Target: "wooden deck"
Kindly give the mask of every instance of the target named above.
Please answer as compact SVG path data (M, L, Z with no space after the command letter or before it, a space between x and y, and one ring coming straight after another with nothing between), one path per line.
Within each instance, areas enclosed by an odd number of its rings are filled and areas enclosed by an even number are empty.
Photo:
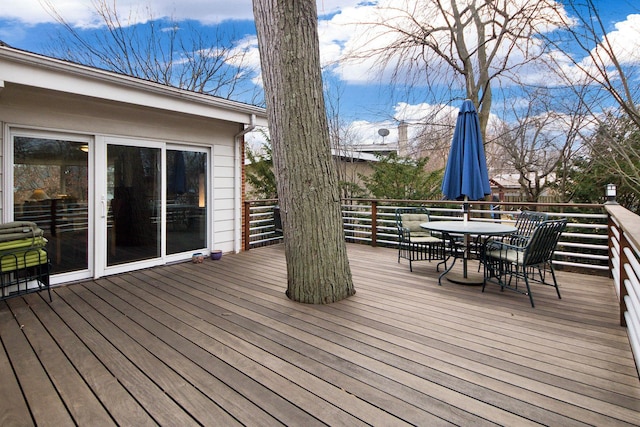
M0 303L0 425L102 426L115 425L142 426L311 425L497 425L520 426L539 424L557 426L592 425L640 425L640 383L625 330L618 325L619 316L610 280L600 277L559 272L563 299L558 301L553 288L535 286L536 309L531 308L527 297L491 287L483 294L478 288L436 282L435 263L416 263L411 274L405 261L398 265L395 250L356 245L348 245L357 294L347 300L324 306L295 304L285 297L286 277L283 246L262 248L200 264L182 263L55 288L53 302L49 304L42 293Z

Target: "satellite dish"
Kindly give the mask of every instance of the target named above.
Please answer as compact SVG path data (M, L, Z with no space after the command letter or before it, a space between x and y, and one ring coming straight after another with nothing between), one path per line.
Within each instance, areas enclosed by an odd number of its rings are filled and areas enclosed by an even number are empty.
M390 132L389 131L388 129L383 128L378 130L378 134L384 138L384 137L388 136Z

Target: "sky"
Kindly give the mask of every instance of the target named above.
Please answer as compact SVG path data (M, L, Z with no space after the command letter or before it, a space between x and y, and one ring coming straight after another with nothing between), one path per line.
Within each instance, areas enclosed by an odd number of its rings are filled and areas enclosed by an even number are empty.
M455 112L462 102L463 95L445 105L437 104L439 99L429 92L419 80L405 85L397 83L391 84L391 68L379 68L380 59L368 54L359 61L339 61L348 52L361 52L363 47L372 48L389 41L385 33L355 24L380 20L390 23L395 18L388 10L382 19L375 8L376 3L390 2L395 7L406 0L363 1L359 0L317 0L321 57L328 85L333 89L332 95L339 106L341 119L350 125L358 143L379 143L383 141L377 130L384 128L391 130L386 142L397 140L397 125L400 120L418 121L430 111ZM37 53L51 54L52 42L65 31L52 16L51 6L75 29L83 31L99 31L102 25L93 8L94 0L0 0L0 40L13 47ZM178 22L187 21L204 30L216 25L231 29L238 40L238 44L249 48L249 59L255 69L260 69L251 0L108 0L107 3L115 3L121 16L144 20L151 16L158 18L171 17ZM610 37L618 47L623 58L640 63L640 0L596 0ZM531 66L518 69L518 77L535 84L552 84L548 75ZM438 73L438 62L433 60L430 72ZM260 83L260 75L254 75L254 82ZM571 64L564 64L571 74ZM417 0L408 0L408 4L416 4ZM447 74L443 72L441 79L447 80ZM535 42L529 47L535 50ZM451 88L439 88L446 91Z

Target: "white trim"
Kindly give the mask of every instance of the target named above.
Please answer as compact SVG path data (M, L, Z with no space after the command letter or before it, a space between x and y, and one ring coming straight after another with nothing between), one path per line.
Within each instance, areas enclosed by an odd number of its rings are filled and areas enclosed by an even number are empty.
M3 164L4 170L9 172L4 174L3 190L14 188L13 164L14 160L14 137L53 139L84 143L90 146L94 145L94 137L90 135L68 131L48 130L41 128L28 128L16 125L7 125L7 140L4 146L3 157L10 162L8 170L6 164ZM52 285L90 278L94 275L95 262L93 262L96 230L94 218L95 212L93 205L89 202L87 216L88 225L87 236L87 253L88 261L87 268L70 272L58 273L53 272L51 279ZM4 191L5 196L3 200L4 205L3 216L5 221L14 221L14 195L12 191ZM93 186L95 181L91 172L94 160L90 155L87 162L88 174L87 180L88 190L87 198L91 202L94 192Z
M242 136L234 138L234 151L235 155L234 164L234 210L236 213L234 216L234 231L235 231L233 247L235 253L239 253L242 249L242 172L241 151L240 149L242 145L240 141L241 141Z
M94 198L88 200L92 200L95 214L93 217L95 229L92 250L90 251L93 255L94 275L96 279L105 275L105 271L107 254L108 249L107 244L107 218L108 214L107 197L107 181L103 178L107 176L107 163L106 156L107 150L106 137L98 134L95 138L94 150L89 150L93 155L93 165L94 165L92 177L94 185Z
M206 156L206 168L205 173L207 186L206 187L205 201L206 211L205 213L207 222L205 224L206 230L205 241L206 247L173 254L167 254L166 247L166 238L164 239L162 252L167 263L181 261L187 259L186 255L192 254L194 251L198 251L209 254L210 247L214 246L213 237L213 227L214 221L212 203L213 198L212 191L214 187L214 178L212 172L212 153L211 146L199 146L185 143L181 144L173 144L167 143L165 150L172 150L189 151L199 153L204 153ZM164 194L163 211L165 211L167 206L166 193L168 183L165 179ZM166 214L163 212L163 236L167 236L166 227ZM166 153L163 161L164 167L164 173L166 173Z
M14 188L13 181L13 173L7 171L13 171L13 144L11 134L11 126L6 124L5 125L3 130L2 169L2 222L6 223L12 221L13 215L13 192L9 190Z

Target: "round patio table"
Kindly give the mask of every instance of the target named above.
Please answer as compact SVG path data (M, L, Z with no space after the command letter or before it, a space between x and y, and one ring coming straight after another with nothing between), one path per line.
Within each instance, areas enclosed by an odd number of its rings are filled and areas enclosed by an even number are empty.
M448 281L459 284L472 285L479 285L483 283L484 279L484 275L469 275L467 266L469 247L469 236L493 236L513 234L517 231L516 226L493 222L481 221L433 221L419 224L423 228L431 231L442 232L444 240L448 239L451 245L453 260L450 266L441 273L438 279L440 285L442 277L446 276ZM462 254L463 266L463 274L457 274L451 271L458 257L458 252L455 248L454 236L462 235L464 239Z

